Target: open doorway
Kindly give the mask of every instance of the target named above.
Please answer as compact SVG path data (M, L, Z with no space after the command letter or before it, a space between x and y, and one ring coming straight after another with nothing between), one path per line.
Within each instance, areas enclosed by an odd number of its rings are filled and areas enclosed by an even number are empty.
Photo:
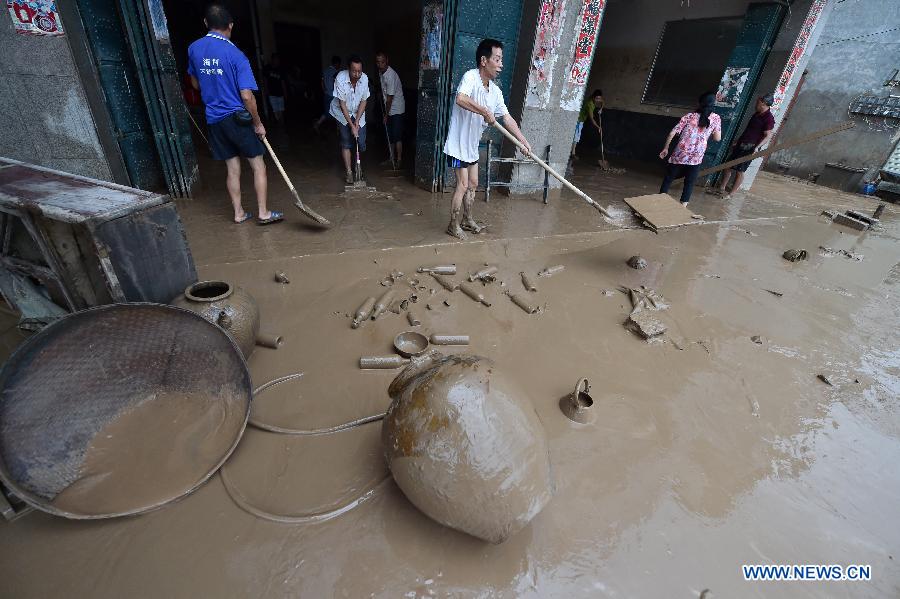
M726 0L714 3L667 3L664 7L650 0L608 3L599 35L585 99L595 90L602 90L604 105L600 122L605 153L634 167L661 170L660 150L669 132L682 116L695 108L700 95L707 92L717 93L715 112L722 118L722 143L709 142L704 164L716 161L740 122L782 18L782 6L754 3L747 0ZM580 145L589 154L599 154L600 134L597 128L585 125Z
M334 5L315 0L252 2L225 0L224 4L232 14L235 24L231 41L248 57L260 88L257 98L271 140L283 162L333 166L338 172L340 163L335 122L330 119L316 132L312 124L322 115L324 107L322 75L332 56L341 57L341 69L347 68L347 57L355 54L362 58L364 71L368 77L371 96L367 106L368 149L362 161L372 166L388 160L387 140L382 118L379 73L375 64L375 54L380 51L388 53L391 67L399 74L406 102L403 140L405 148L404 164L409 169L414 161L416 114L416 97L422 4L421 0L402 0L384 5L363 0L348 0L336 11ZM188 45L206 34L202 16L207 0L163 0L178 69L185 85L185 98L201 132L205 129L202 106L190 89L186 74ZM288 91L283 124L276 124L271 117L265 73L274 53L278 54ZM200 138L197 147L202 149L205 144Z

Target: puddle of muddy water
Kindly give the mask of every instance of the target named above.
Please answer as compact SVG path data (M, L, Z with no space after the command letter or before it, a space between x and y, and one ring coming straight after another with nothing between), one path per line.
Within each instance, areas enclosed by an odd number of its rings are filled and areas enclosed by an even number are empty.
M470 344L458 351L488 356L527 391L549 438L556 495L530 525L503 545L491 546L440 526L418 512L390 482L345 515L317 524L284 524L255 517L235 505L219 478L169 508L143 517L102 523L72 524L36 514L0 529L0 547L7 549L0 573L17 598L67 593L100 596L440 596L542 597L559 596L698 596L704 588L721 597L755 596L761 592L804 597L840 596L848 583L770 584L764 589L742 580L741 563L871 563L876 579L857 588L863 596L891 596L900 585L899 476L891 466L900 456L898 343L897 230L866 234L852 244L867 260L854 263L818 257L792 265L780 257L786 247L841 247L842 233L812 217L739 223L755 236L725 224L704 224L656 235L640 230L357 252L206 266L203 273L250 289L262 307L262 329L285 336L280 350L257 349L249 363L258 383L302 370L304 377L271 388L254 400L252 417L286 428L322 428L385 411L393 371L359 371L359 356L391 354L394 335L410 328L404 314L389 313L352 330L351 316L364 299L384 292L379 282L395 270L412 274L419 265L456 263L462 273L497 264L497 281L479 288L491 302L490 308L421 276L422 299L415 305L423 334L470 335ZM378 423L320 438L285 437L252 430L225 470L246 498L269 512L292 516L333 510L372 488L386 471L377 447ZM671 306L658 314L668 327L664 342L649 345L623 327L632 307L627 295L600 291L642 285L660 292ZM591 381L596 423L576 426L559 411L558 401L583 376ZM507 288L544 307L540 314L527 314L501 293ZM842 385L830 389L814 378L824 370L843 372ZM649 267L636 272L624 262L635 253L646 257ZM530 273L540 291L526 292L519 272ZM536 277L539 270L557 264L566 268L552 277ZM273 283L273 271L285 271L292 285Z

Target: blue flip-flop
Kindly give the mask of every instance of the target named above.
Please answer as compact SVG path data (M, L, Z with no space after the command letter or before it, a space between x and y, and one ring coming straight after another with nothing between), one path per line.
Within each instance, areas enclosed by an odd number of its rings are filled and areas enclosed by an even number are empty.
M282 221L284 216L283 212L275 211L271 211L271 216L267 219L258 219L257 222L258 225L266 225L276 223Z
M237 221L233 221L237 224L241 224L253 218L253 213L245 211L244 214L243 218Z

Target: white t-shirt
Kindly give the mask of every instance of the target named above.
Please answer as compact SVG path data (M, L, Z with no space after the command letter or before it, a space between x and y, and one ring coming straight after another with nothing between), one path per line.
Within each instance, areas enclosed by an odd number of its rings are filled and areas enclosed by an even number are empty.
M394 69L389 66L381 76L380 75L382 91L385 103L387 102L387 96L394 96L389 114L392 115L403 114L405 111L405 101L400 78Z
M355 89L351 84L349 70L343 70L335 77L334 88L334 98L331 104L330 114L340 123L346 126L347 122L340 107L340 99L346 103L348 112L350 116L354 116L361 102L369 98L370 94L367 75L363 72L360 79L356 84ZM361 116L358 124L362 128L366 123L365 111Z
M464 109L454 103L452 110L449 129L443 153L465 162L477 162L479 158L478 148L483 131L487 126L485 119L480 115ZM488 88L484 87L478 68L466 72L463 76L457 91L468 96L475 102L490 109L496 118L504 117L508 112L504 102L502 91L493 81L489 82Z

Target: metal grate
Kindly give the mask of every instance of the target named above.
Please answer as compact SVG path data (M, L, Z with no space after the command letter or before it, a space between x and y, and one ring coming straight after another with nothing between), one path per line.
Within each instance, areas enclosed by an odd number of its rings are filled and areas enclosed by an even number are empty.
M218 456L189 488L180 490L171 500L192 490L215 472L237 444L249 414L252 386L247 366L234 342L220 329L188 310L156 304L114 304L79 312L63 318L27 340L0 370L0 479L23 499L48 512L59 513L49 503L77 478L94 436L124 413L164 392L197 394L210 403L229 402L229 408L245 414L238 431L225 427L216 434L231 435L234 439L225 455ZM138 498L122 513L91 517L106 517L141 512L155 507Z

